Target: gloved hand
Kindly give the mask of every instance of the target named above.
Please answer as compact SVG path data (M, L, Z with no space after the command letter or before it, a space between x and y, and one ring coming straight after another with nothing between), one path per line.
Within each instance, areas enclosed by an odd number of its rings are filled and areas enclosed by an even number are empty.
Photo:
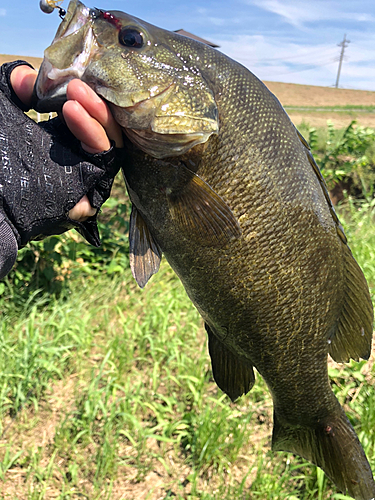
M109 196L114 178L120 168L122 151L112 146L109 151L92 155L85 152L78 141L58 118L38 125L26 116L21 110L26 108L13 91L10 81L10 73L17 66L26 62L20 61L2 65L0 72L0 154L2 159L0 173L0 209L15 235L19 249L29 241L40 239L53 234L59 234L74 227L94 246L100 246L100 241L96 223L96 215L83 222L75 221L69 218L68 213L86 193L93 208L99 209Z

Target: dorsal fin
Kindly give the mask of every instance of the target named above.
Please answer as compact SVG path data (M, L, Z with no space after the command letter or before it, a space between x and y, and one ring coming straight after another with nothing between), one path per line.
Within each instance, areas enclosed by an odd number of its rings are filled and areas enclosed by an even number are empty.
M344 279L344 291L342 308L337 322L336 329L328 340L328 352L336 362L348 362L350 358L357 360L361 358L368 359L370 355L373 331L373 308L367 283L362 271L353 256L347 244L347 239L331 201L325 181L307 143L301 134L297 131L298 136L305 148L308 159L318 179L329 207L332 217L335 222L337 233L343 243Z
M371 353L371 347L373 332L373 308L367 283L362 271L353 256L348 246L344 244L343 249L343 255L345 272L344 289L344 297L340 315L338 319L335 331L328 340L328 351L332 358L337 362L348 362L350 358L358 361L361 358L368 359Z
M309 144L303 136L295 126L295 129L297 133L298 137L304 146L310 151L311 149Z
M305 139L296 128L297 135L301 142L305 148L306 154L309 162L312 167L321 186L322 190L327 202L331 215L335 222L336 226L336 230L338 235L343 242L343 243L347 243L347 239L343 227L338 218L335 210L329 195L328 189L326 183L322 174L311 152L309 145Z

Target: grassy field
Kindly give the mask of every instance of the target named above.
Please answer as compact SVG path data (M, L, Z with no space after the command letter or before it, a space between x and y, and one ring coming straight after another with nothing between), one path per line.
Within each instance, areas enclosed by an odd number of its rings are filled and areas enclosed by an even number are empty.
M363 126L375 128L375 115L374 111L375 101L375 92L339 88L314 86L315 85L301 85L277 82L264 82L267 86L278 98L288 113L293 122L298 126L304 122L316 127L325 127L327 124L327 120L331 120L337 128L342 128L348 126L351 121L355 120Z
M86 265L79 250L70 266L61 263L58 277L63 285L59 294L46 293L46 288L33 293L20 281L17 288L8 281L0 288L2 315L0 322L0 500L83 499L182 499L310 500L344 499L319 469L290 454L271 452L272 402L261 376L249 395L232 404L213 382L202 321L188 299L178 280L166 263L143 291L137 288L126 265L110 274ZM359 435L373 468L375 464L375 427L374 370L372 361L345 365L329 364L333 388ZM369 281L372 294L375 290L375 231L371 207L363 203L359 207L347 206L342 215L351 246ZM76 244L76 237L64 236L63 245Z

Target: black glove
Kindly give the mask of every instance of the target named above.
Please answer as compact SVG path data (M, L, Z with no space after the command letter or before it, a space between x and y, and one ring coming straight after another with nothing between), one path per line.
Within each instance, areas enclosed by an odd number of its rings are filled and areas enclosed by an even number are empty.
M83 151L79 142L58 118L37 124L25 115L19 108L26 109L15 94L10 84L10 73L17 66L26 62L20 61L2 65L0 72L0 154L2 159L0 173L0 211L4 213L15 234L19 249L29 241L41 239L47 236L62 233L74 227L94 246L99 246L100 242L95 216L83 222L72 221L67 214L86 193L92 206L98 210L109 196L114 178L120 168L123 151L113 147L107 152L91 155Z

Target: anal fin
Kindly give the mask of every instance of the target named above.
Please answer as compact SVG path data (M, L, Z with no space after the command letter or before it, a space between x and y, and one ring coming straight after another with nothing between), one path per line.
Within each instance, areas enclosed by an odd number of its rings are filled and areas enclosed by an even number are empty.
M133 204L130 218L129 237L129 256L131 271L138 285L142 288L145 286L152 275L158 272L162 255L162 251L152 236L143 218L135 206Z
M211 359L213 375L218 387L229 396L232 401L234 401L251 390L255 382L253 367L249 361L240 358L228 350L217 338L206 323L205 326L208 336L209 351Z
M343 244L343 251L345 271L345 280L344 299L339 319L335 331L329 340L329 353L336 362L348 362L350 358L357 360L361 358L368 359L371 353L371 347L373 332L373 309L368 287L367 283L362 271L353 256L348 246Z

